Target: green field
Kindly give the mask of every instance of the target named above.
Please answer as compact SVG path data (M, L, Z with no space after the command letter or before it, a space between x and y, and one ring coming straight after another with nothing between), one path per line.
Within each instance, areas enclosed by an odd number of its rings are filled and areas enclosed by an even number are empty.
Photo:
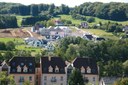
M28 17L32 17L30 16L24 16L16 15L17 21L18 26L20 27L22 22L22 19Z
M115 40L120 39L111 33L105 32L104 30L96 29L82 29L85 31L93 34L99 36L110 39L114 39Z
M24 39L18 38L0 38L0 42L8 43L7 42L9 41L13 41L16 45L15 49L16 48L18 50L23 50L32 52L33 55L41 52L41 48L31 47L29 47L26 45L25 44L23 40Z
M0 38L0 42L4 42L5 43L9 41L13 41L15 43L24 43L23 39L19 38Z
M109 21L112 22L116 22L124 25L128 25L128 21L121 21L123 22L109 20L102 19L95 17L93 18L95 18L95 22L91 23L88 24L91 26L95 24L98 24L99 22L106 23ZM71 20L73 24L79 24L84 21L79 20L76 20L71 17L71 15L59 15L60 19L64 19L67 20ZM86 16L87 19L91 17L90 16ZM53 18L55 19L59 19L58 17Z

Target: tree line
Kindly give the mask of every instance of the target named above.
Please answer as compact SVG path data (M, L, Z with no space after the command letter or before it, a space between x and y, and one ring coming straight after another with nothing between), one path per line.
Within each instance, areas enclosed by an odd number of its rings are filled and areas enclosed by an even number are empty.
M36 4L26 5L14 3L6 3L2 2L0 3L0 7L1 11L0 9L0 14L10 14L25 15L29 15L36 16L40 14L44 14L48 13L53 15L60 14L68 14L70 10L71 9L67 6L63 4L60 6L56 6L53 4Z
M18 27L17 24L17 20L15 16L10 16L4 15L0 15L0 29L5 28L14 28Z
M72 15L77 14L89 16L93 16L98 17L104 19L119 21L121 21L128 20L128 4L126 3L120 3L114 2L108 3L94 2L96 3L87 2L85 3L84 3L79 6L74 7L73 11L72 9L70 13Z

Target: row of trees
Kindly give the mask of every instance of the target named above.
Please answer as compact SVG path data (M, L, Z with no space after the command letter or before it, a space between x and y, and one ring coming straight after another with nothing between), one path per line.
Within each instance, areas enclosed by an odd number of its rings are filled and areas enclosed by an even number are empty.
M81 6L77 6L69 13L73 15L73 14L77 14L89 16L94 16L104 19L108 19L112 20L121 21L128 20L128 4L126 3L115 3L117 2L105 3L96 2L94 3L88 2L86 3L79 5Z
M27 6L25 5L13 3L5 3L1 2L0 5L0 10L1 8L0 13L1 14L12 14L25 15L29 15L36 16L40 14L48 13L53 15L60 14L68 14L70 10L71 9L67 6L63 4L60 6L56 6L53 4L50 5L46 4L32 4Z
M95 26L97 25L91 26L93 27L91 28L104 30L108 32L113 32L117 33L118 32L122 32L123 28L123 25L121 24L116 23L112 22L109 21L109 22L102 24L102 22L99 22L100 26Z
M0 29L5 28L14 28L18 27L17 24L17 20L15 16L7 16L3 15L5 16L1 15L0 16Z

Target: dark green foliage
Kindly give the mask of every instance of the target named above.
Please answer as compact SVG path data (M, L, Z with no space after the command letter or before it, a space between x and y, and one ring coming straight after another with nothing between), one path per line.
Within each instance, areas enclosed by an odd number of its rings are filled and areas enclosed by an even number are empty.
M7 28L14 28L18 27L17 24L17 20L15 16L10 16L4 15L0 15L0 29Z
M68 85L85 85L84 82L83 77L81 73L78 69L74 69L72 73L69 78L68 83Z
M38 16L36 17L29 17L25 18L22 20L22 24L23 26L26 25L33 25L37 22L40 21L42 21L50 19L46 16Z
M128 78L122 78L118 80L113 84L116 85L128 85Z
M87 22L90 23L95 22L95 18L91 17L87 19Z
M71 15L77 14L89 16L94 16L104 19L119 21L121 21L128 20L128 9L127 11L128 7L127 3L118 3L114 2L108 3L101 3L97 2L93 3L87 3L89 2L82 4L80 6L73 8L75 9L71 11Z
M47 4L33 4L26 6L21 4L11 3L5 3L1 2L0 5L0 10L1 8L0 13L1 14L11 14L26 15L30 15L31 13L32 16L36 16L43 12L48 13L52 16L54 16L58 14L69 14L70 8L67 6L63 4L60 6L59 7L54 5L54 4L49 5Z
M0 42L0 50L6 50L6 46L4 42Z
M33 16L37 16L38 14L38 5L34 5L33 3L30 7L30 14Z
M86 19L86 17L82 15L78 14L72 14L72 18L85 21Z
M11 51L15 49L15 46L14 42L10 41L6 43L6 49Z

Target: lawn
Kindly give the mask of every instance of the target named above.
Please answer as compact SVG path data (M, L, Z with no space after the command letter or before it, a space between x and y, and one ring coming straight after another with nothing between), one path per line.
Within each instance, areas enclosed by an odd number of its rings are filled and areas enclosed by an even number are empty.
M128 21L115 21L102 19L95 17L93 18L95 18L95 22L91 23L88 24L91 26L95 24L98 24L99 22L106 23L109 21L112 22L116 22L124 25L128 25ZM71 20L73 24L79 24L84 21L79 20L76 20L71 17L71 15L57 15L60 17L56 17L53 19L57 19L61 18L59 19ZM91 17L90 16L86 16L87 19Z
M110 39L114 39L115 40L120 39L111 33L105 32L104 30L96 29L82 29L85 31L93 34L99 36Z
M72 22L72 24L80 24L81 22L81 20L76 20L71 17L71 15L57 15L60 17L56 17L53 19L60 19L71 20Z
M15 43L24 43L23 39L19 38L0 38L0 42L4 42L5 43L9 41L13 41Z
M32 52L32 55L34 55L41 52L41 48L31 47L29 47L26 45L25 44L23 40L24 39L18 38L0 38L0 42L8 43L6 42L11 41L13 41L16 45L16 49L19 50L23 50Z
M22 19L28 17L32 17L30 16L25 16L15 15L17 19L17 23L20 28L22 21Z

